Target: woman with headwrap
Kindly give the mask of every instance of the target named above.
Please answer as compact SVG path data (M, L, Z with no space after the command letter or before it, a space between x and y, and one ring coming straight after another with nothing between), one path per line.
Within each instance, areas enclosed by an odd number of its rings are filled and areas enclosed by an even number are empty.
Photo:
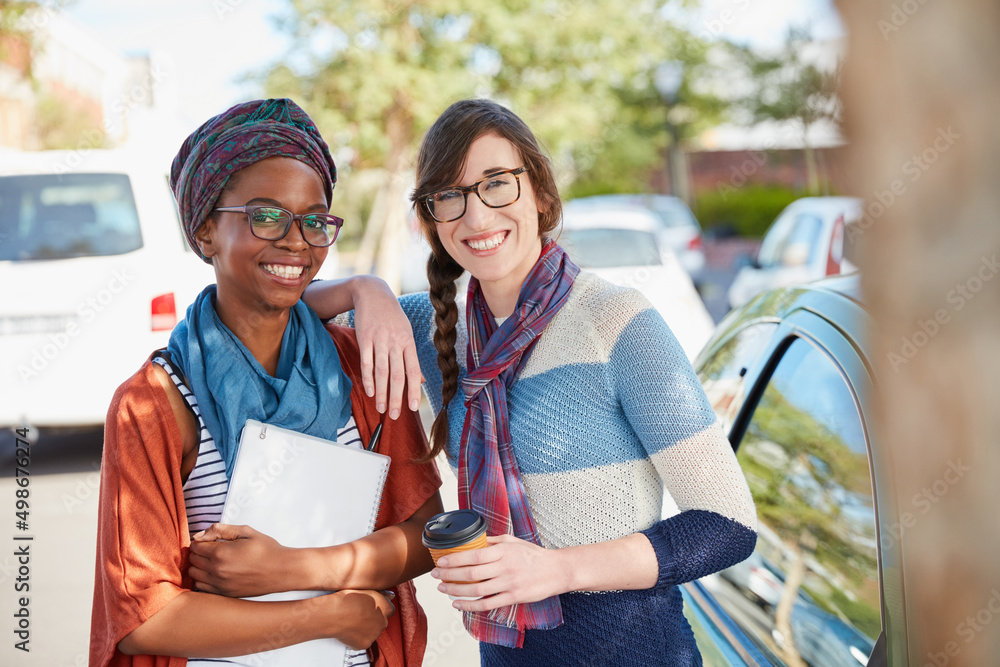
M348 545L315 549L286 549L248 527L218 525L242 425L250 418L338 442L366 442L379 420L380 407L365 389L357 339L350 329L324 326L299 298L319 269L342 221L328 214L337 171L328 148L309 117L290 100L262 100L239 105L205 123L185 141L173 164L170 179L190 246L215 268L217 283L205 288L172 334L167 351L155 353L115 394L106 423L99 510L98 547L90 652L90 666L207 664L208 659L252 653L325 637L336 637L358 652L351 664L369 664L364 650L377 639L377 665L419 665L426 641L426 620L416 601L411 579L433 565L419 538L424 522L441 509L438 474L432 463L416 463L426 452L426 440L414 412L384 422L380 451L393 457L375 533ZM337 592L302 601L266 602L237 599L287 590L328 590ZM252 583L235 590L215 574L249 565L255 569Z

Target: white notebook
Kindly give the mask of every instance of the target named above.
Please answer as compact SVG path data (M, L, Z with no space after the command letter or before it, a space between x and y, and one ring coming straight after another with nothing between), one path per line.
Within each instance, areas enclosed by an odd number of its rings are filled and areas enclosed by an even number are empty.
M373 531L390 462L389 457L248 419L242 431L221 522L248 525L290 547L312 547L342 544L364 537ZM237 662L268 667L329 666L339 667L345 663L347 647L337 639L321 639L260 653L230 658ZM295 600L323 595L326 591L293 591L250 598L256 600Z

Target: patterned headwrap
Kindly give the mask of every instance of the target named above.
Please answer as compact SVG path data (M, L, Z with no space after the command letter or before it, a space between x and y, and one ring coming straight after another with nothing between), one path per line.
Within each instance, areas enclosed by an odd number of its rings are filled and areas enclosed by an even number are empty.
M336 181L336 167L329 149L312 120L299 106L289 99L266 99L239 104L209 120L187 138L173 161L170 176L170 186L174 194L187 240L192 249L201 256L200 249L195 240L195 233L208 217L230 177L237 171L270 157L281 156L296 159L312 167L324 181L327 203L331 203L332 191Z

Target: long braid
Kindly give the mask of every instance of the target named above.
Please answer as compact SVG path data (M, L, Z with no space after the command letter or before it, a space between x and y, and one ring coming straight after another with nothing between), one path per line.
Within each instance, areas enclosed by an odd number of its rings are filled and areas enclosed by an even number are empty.
M429 293L431 302L435 310L435 332L433 338L438 354L437 362L442 374L442 407L432 424L430 436L432 448L422 460L433 459L447 446L449 433L448 416L448 404L457 392L459 369L455 347L457 334L456 327L459 314L456 302L456 281L463 273L462 267L453 260L442 247L439 255L445 259L444 263L438 260L439 252L432 252L428 260L427 271L430 287ZM440 244L432 242L432 246Z

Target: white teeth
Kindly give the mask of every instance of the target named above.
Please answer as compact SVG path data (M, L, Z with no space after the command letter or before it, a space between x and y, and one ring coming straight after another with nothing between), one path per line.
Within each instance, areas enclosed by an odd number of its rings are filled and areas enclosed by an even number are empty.
M501 232L494 236L483 240L468 240L467 242L469 246L475 250L481 251L491 249L497 247L505 239L505 232Z
M299 266L276 265L262 265L265 271L277 276L285 278L299 278L302 274L305 267Z

